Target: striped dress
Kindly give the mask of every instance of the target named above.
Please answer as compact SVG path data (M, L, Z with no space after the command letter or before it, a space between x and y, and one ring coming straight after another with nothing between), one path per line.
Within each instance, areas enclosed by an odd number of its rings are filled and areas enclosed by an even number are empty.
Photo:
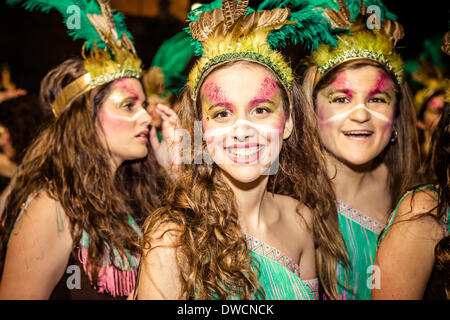
M371 284L372 267L374 263L377 247L377 239L385 225L342 202L338 200L337 202L339 223L349 254L350 260L350 267L347 271L342 264L338 264L337 268L338 286L339 299L344 300L370 300L372 282Z
M246 234L247 245L251 254L259 264L257 275L259 283L263 288L265 292L265 299L270 300L317 300L319 296L318 294L319 282L317 278L310 280L302 280L300 277L299 266L289 257L281 252L277 249L249 234ZM254 298L259 300L259 297Z

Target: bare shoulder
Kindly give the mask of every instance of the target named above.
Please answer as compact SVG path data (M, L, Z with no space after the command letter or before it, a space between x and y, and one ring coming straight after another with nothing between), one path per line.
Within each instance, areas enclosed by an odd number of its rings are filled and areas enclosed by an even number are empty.
M45 192L40 192L17 219L9 238L0 288L0 299L4 297L11 299L48 299L55 286L62 276L66 267L73 244L68 220L58 202Z
M307 224L311 226L313 221L312 218L312 213L310 209L304 204L292 197L284 195L275 194L274 200L275 199L280 211L285 212L291 212L293 213L292 217L297 220L298 219L304 220ZM298 214L301 214L300 218Z
M437 212L436 207L438 203L437 197L436 193L429 189L422 189L410 193L406 195L398 205L395 219L398 221L405 220L417 217L424 214L429 213L435 215Z
M16 224L13 230L12 236L21 233L25 229L32 228L35 234L48 238L57 237L63 240L71 240L69 224L69 220L65 214L63 209L57 200L51 197L45 190L36 195L28 206L17 219Z
M181 226L175 223L171 222L164 222L155 228L151 230L145 230L145 241L146 247L152 247L152 248L160 246L171 247L178 246L180 239L181 234L183 230Z
M142 255L143 257L139 280L138 299L179 299L182 295L182 279L182 270L181 266L184 262L180 261L179 242L182 229L180 226L174 223L164 223L151 230L146 230Z
M434 239L438 239L442 238L442 229L438 221L432 216L437 214L436 206L438 205L436 194L432 191L428 189L423 189L412 192L406 195L398 205L393 223L391 229L402 237L412 236L421 238ZM387 236L392 236L392 232L388 232Z

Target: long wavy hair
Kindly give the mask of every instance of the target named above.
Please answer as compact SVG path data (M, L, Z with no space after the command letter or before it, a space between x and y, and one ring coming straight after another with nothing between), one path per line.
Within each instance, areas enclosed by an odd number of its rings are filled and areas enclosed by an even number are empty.
M431 150L429 160L433 165L434 172L437 178L436 184L438 185L440 190L439 199L437 206L437 214L433 215L440 223L441 220L450 208L450 123L450 103L446 102L444 109L440 120L433 135ZM443 273L445 281L444 285L447 300L450 300L450 235L446 235L435 247L436 268Z
M249 299L264 292L258 283L256 272L253 267L254 260L249 254L247 245L239 224L236 199L232 191L225 181L217 164L199 163L183 165L182 174L161 207L148 217L144 225L144 248L149 250L156 231L168 224L176 224L180 235L177 245L180 253L179 265L182 270L182 295L187 298L206 299L227 299L231 296ZM269 177L267 188L269 192L291 196L308 207L313 212L313 227L316 250L316 257L320 280L326 292L331 296L337 296L337 282L335 274L335 268L338 261L348 261L348 256L339 227L332 185L326 174L325 160L320 148L316 120L310 104L308 104L299 86L295 83L290 92L293 101L292 118L294 122L294 129L290 137L283 142L279 158L279 171L274 175ZM182 127L191 134L190 146L193 158L204 153L207 145L203 142L201 150L194 150L194 122L202 119L202 111L199 101L195 105L191 98L192 90L188 87L185 92L178 112ZM283 107L286 114L291 114L287 93L283 90ZM237 63L252 64L251 62L231 61L217 68L225 68ZM282 84L277 80L278 87L283 88Z
M314 86L314 78L318 67L312 66L306 70L303 82L303 87L307 96L315 106L318 92L332 83L341 71L348 69L355 69L366 66L371 66L380 68L386 72L394 82L396 95L395 126L397 133L397 138L394 142L390 142L376 160L385 163L388 169L388 183L391 196L391 210L393 210L405 191L413 185L417 183L417 170L419 166L419 150L416 127L416 121L413 101L410 91L406 82L400 85L396 84L394 75L380 64L370 60L358 60L346 62L340 65L327 74Z
M437 192L429 196L436 200L434 207L427 211L416 215L409 219L398 222L396 223L403 223L417 220L428 217L434 220L441 225L443 217L447 214L447 210L450 210L450 135L450 104L446 103L443 110L442 116L433 134L430 151L424 164L430 172L434 174L435 178L431 185L438 187ZM434 250L435 258L435 266L443 275L445 292L447 300L450 300L450 234L439 241ZM411 206L412 209L415 196L421 190L412 193ZM409 191L414 191L424 185L413 186Z
M97 130L97 115L111 88L111 83L95 88L79 97L35 139L24 156L14 180L13 188L9 197L1 221L4 227L0 247L0 266L2 271L7 248L7 243L22 205L31 193L42 190L59 202L70 222L70 230L74 246L78 245L83 229L89 234L88 255L87 261L95 284L105 253L105 243L123 253L127 250L130 254L139 254L137 234L128 223L128 214L132 215L138 224L142 223L146 215L159 205L158 191L160 187L159 168L150 147L147 158L124 162L117 170L115 176L111 175L110 162L111 153L102 141ZM81 59L75 58L64 62L49 72L42 81L40 95L42 107L49 109L59 92L67 85L86 72Z

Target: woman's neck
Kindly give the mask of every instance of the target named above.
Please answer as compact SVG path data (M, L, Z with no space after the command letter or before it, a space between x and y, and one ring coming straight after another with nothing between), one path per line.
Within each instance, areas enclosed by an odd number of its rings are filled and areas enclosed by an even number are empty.
M332 180L334 186L337 199L339 199L349 203L356 203L355 199L359 199L364 198L371 194L373 195L373 199L380 196L385 199L386 197L386 192L389 196L388 185L388 170L386 165L382 162L377 162L373 161L364 165L354 166L343 162L329 154L327 154L327 169L328 175Z
M242 183L234 179L225 173L224 177L227 183L232 190L234 194L238 208L238 214L241 227L244 231L264 228L265 222L262 208L269 176L262 176L256 180L250 183Z

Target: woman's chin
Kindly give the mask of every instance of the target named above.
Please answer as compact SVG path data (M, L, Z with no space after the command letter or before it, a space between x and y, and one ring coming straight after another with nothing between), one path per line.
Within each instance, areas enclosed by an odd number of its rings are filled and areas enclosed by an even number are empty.
M259 181L264 177L267 176L266 172L268 172L268 168L258 165L226 165L221 168L226 175L228 179L235 183L240 184L252 184Z

